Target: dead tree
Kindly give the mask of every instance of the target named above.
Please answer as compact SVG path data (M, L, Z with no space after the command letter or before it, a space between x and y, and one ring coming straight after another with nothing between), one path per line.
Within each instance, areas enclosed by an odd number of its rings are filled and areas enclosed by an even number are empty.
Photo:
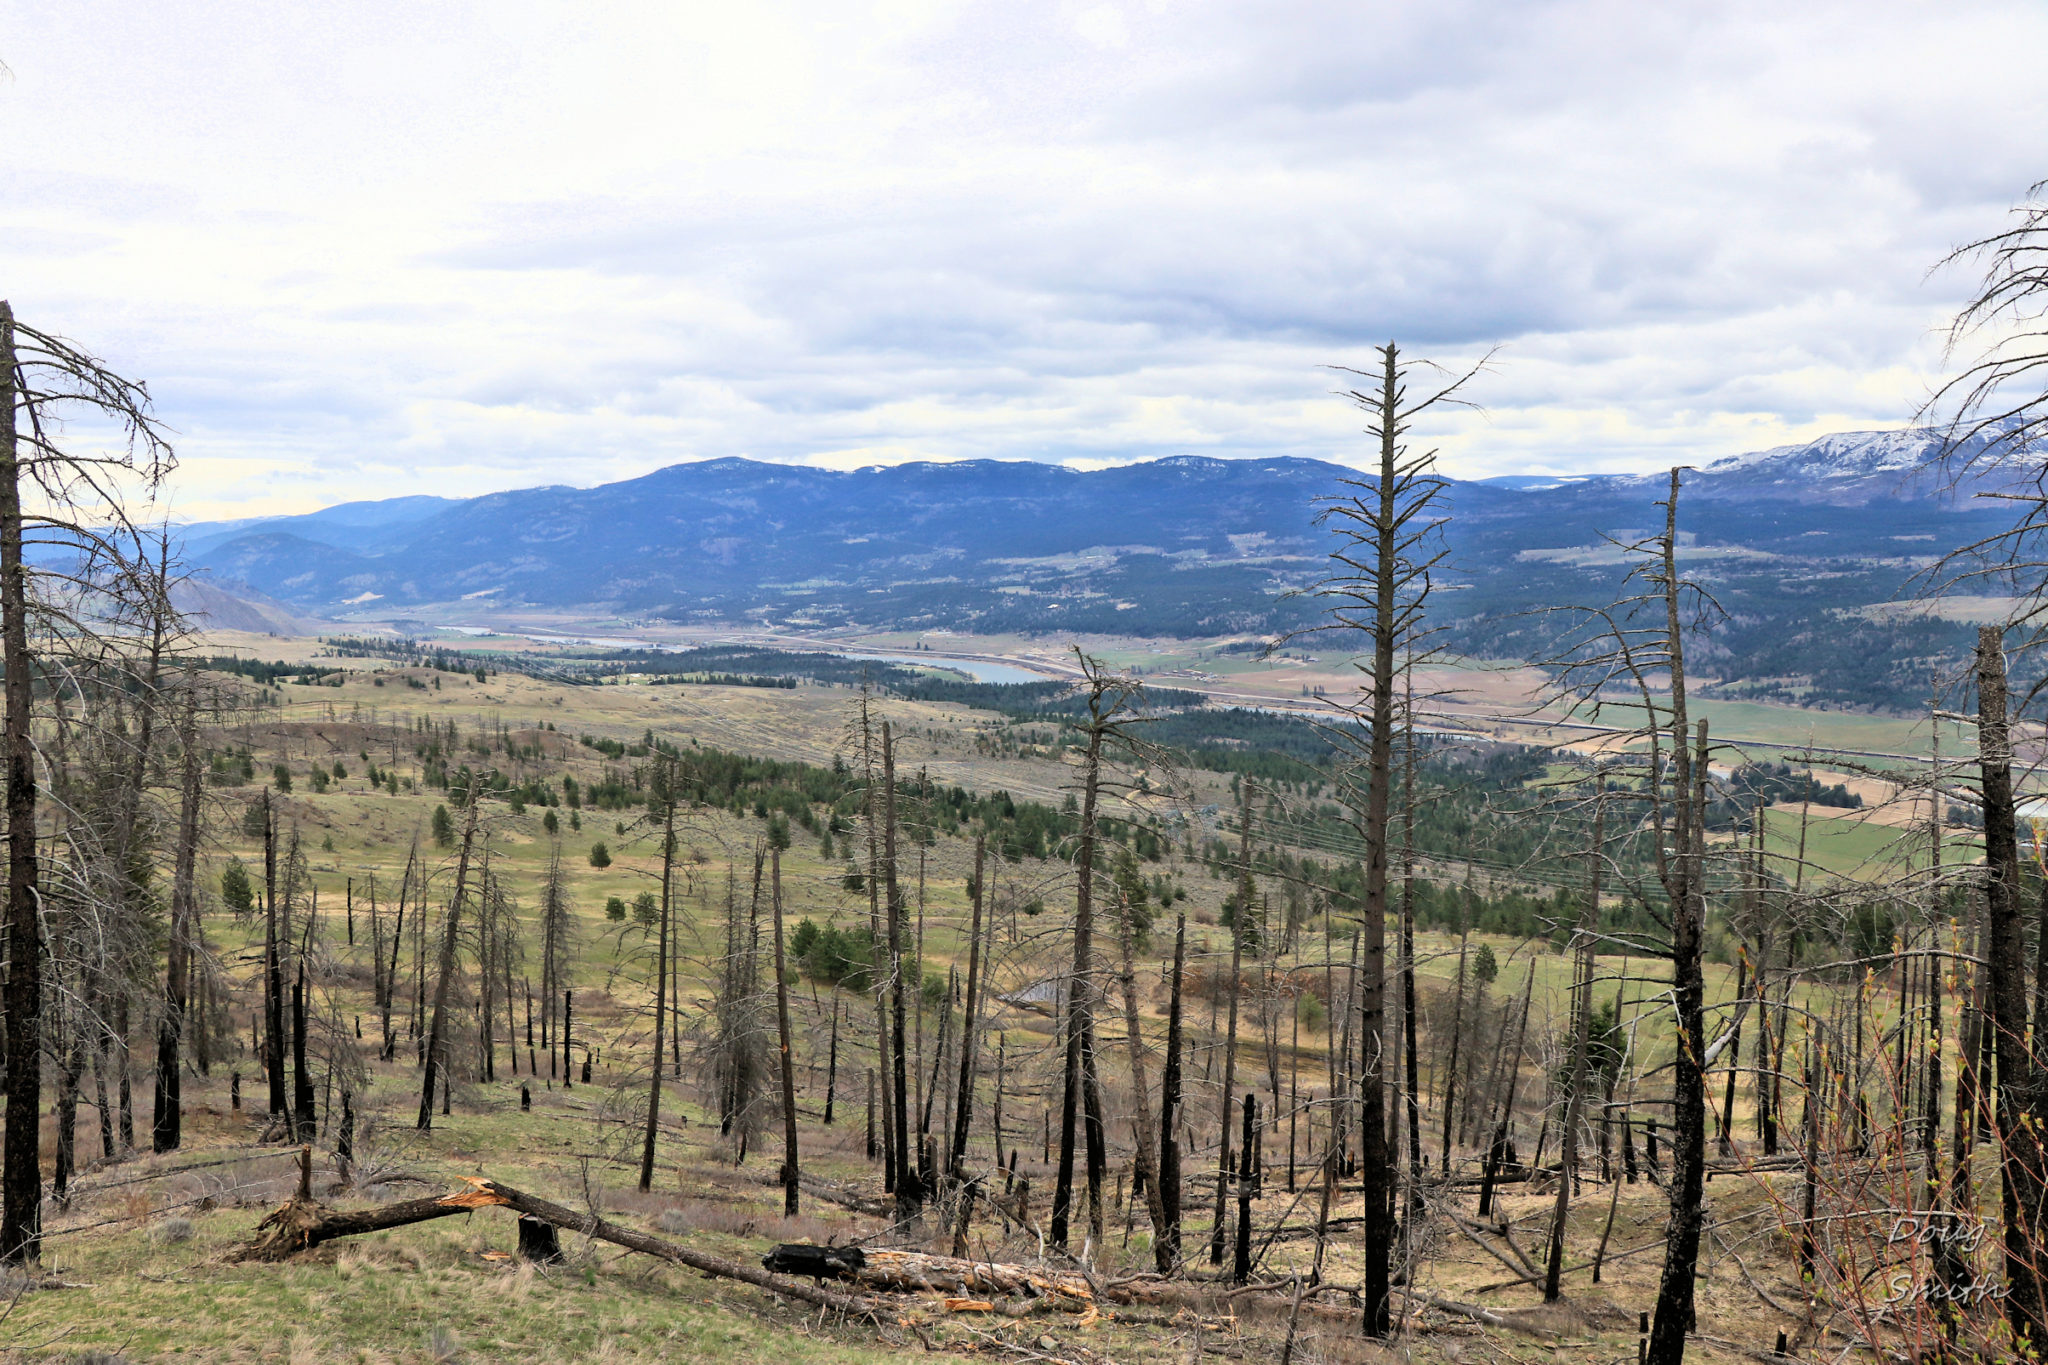
M889 1045L893 1074L890 1091L895 1148L897 1222L913 1222L920 1216L925 1191L910 1152L909 1078L907 1074L906 979L903 949L904 900L899 882L897 847L897 799L892 726L886 721L882 723L883 823L883 884L891 991Z
M277 835L270 791L263 792L263 827L265 874L264 1024L265 1032L263 1057L268 1088L268 1114L273 1122L282 1120L288 1124L289 1103L285 1080L286 1048L283 957L288 940L289 926L280 922L280 896L277 873Z
M40 1257L40 1149L42 977L35 737L33 731L34 681L42 662L93 631L92 616L60 607L43 585L93 594L95 616L149 591L144 558L123 501L129 485L151 494L176 465L172 452L151 415L148 392L69 343L16 319L9 303L0 300L0 508L0 671L3 675L8 849L6 920L8 963L4 996L4 1057L7 1085L4 1139L0 1139L0 1262L23 1265ZM65 417L76 414L119 433L111 448L89 455L67 450L58 440Z
M1232 1125L1234 1121L1233 1094L1237 1053L1243 946L1252 932L1250 907L1255 894L1250 853L1253 784L1247 779L1240 784L1239 880L1232 926L1231 966L1226 988L1228 1001L1220 1105L1220 1133L1214 1209L1209 1250L1210 1264L1221 1265L1226 1237L1227 1194L1233 1175Z
M1134 1144L1134 1180L1143 1186L1149 1216L1156 1242L1168 1218L1152 1147L1152 1117L1145 1063L1145 1048L1137 1000L1131 917L1133 913L1126 897L1122 897L1116 921L1120 959L1119 985L1124 1011L1133 1100Z
M1618 603L1586 613L1586 631L1566 641L1558 673L1561 695L1599 714L1605 689L1626 686L1643 719L1636 733L1649 747L1644 787L1654 871L1663 892L1677 1045L1672 1065L1673 1167L1665 1258L1646 1365L1678 1365L1694 1321L1695 1282L1703 1227L1707 1103L1704 1077L1729 1035L1710 1046L1705 1036L1703 954L1705 927L1705 823L1709 752L1706 723L1689 716L1685 667L1685 639L1701 613L1713 609L1712 600L1678 570L1680 470L1671 473L1661 532L1617 546L1632 564Z
M2027 986L2024 967L2024 927L2019 901L2020 879L2003 632L1998 626L1981 627L1977 651L1978 737L1986 848L1988 1016L1996 1059L1994 1130L1999 1144L2007 1316L2016 1338L2022 1343L2042 1343L2044 1324L2039 1256L2048 1194L2039 1129L2043 1116L2040 1078L2027 1043Z
M1394 1174L1388 1153L1383 1066L1387 1063L1385 926L1389 907L1390 828L1395 794L1394 737L1400 722L1400 655L1414 651L1422 630L1432 568L1440 560L1441 480L1433 471L1434 452L1411 455L1403 439L1425 410L1462 403L1461 390L1486 362L1426 394L1412 397L1407 386L1414 367L1391 341L1378 349L1380 363L1375 371L1341 371L1373 382L1345 394L1367 416L1367 431L1379 448L1372 473L1343 481L1341 492L1325 500L1320 519L1339 539L1330 555L1332 571L1313 591L1330 602L1328 630L1363 636L1370 645L1371 663L1361 666L1363 695L1346 708L1364 727L1364 737L1349 740L1361 758L1363 792L1355 776L1346 786L1354 824L1366 847L1360 928L1358 998L1364 1070L1359 1079L1361 1169L1366 1217L1362 1292L1365 1335L1382 1338L1389 1333Z
M1565 1104L1560 1137L1560 1166L1557 1195L1550 1236L1544 1288L1545 1302L1555 1302L1560 1295L1565 1228L1573 1182L1577 1174L1580 1108L1587 1080L1598 908L1601 884L1604 800L1604 776L1596 770L1595 815L1589 861L1588 893L1572 943L1574 972L1570 1001L1570 1049L1567 1067Z
M1085 741L1076 861L1076 899L1071 976L1068 988L1064 1094L1061 1115L1060 1152L1051 1215L1050 1239L1055 1247L1067 1247L1073 1184L1077 1120L1085 1119L1086 1173L1091 1232L1099 1246L1103 1232L1102 1182L1106 1164L1106 1147L1095 1055L1094 1010L1093 912L1098 838L1099 806L1107 751L1128 743L1128 724L1144 693L1133 676L1113 674L1077 648L1084 715L1074 726Z
M976 837L969 938L970 959L961 1036L960 1060L950 1158L948 1164L949 1179L956 1185L964 1180L964 1166L972 1115L978 1057L978 1016L983 988L984 959L981 938L985 895L986 835ZM836 1069L837 1016L835 999L833 1030L833 1056ZM829 1078L825 1122L830 1123L831 1096ZM991 958L993 945L993 915L990 916Z
M656 988L654 1007L650 1075L639 1186L643 1194L651 1189L656 1155L663 1068L663 1032L666 1021L666 995L671 934L673 875L676 846L675 839L676 774L672 762L664 761L656 766L655 797L661 807L662 863L658 940L654 977ZM780 988L781 957L779 887L779 857L776 941L778 984Z
M1181 1242L1181 1159L1176 1129L1182 1117L1183 981L1185 958L1185 914L1177 915L1174 953L1169 990L1169 1010L1165 1053L1162 1066L1159 1163L1157 1175L1162 1220L1154 1231L1155 1266L1161 1274L1172 1274L1179 1265Z
M784 1160L780 1174L785 1196L784 1217L798 1216L800 1173L797 1120L787 974L785 963L780 856L779 848L772 851L772 909L778 1024L782 1112L784 1131ZM657 1073L660 1058L656 1049Z
M464 826L460 838L455 884L450 901L438 957L432 1013L425 1040L421 1102L415 1127L420 1131L431 1130L436 1085L447 1062L444 1029L450 989L455 972L459 924L467 887L469 867L477 826L480 779L474 779L466 793Z
M188 674L183 681L184 703L178 734L182 752L179 817L167 942L164 994L159 1014L156 1083L153 1105L152 1148L158 1154L176 1149L182 1143L181 1052L188 1003L193 930L198 910L196 863L199 834L202 771L197 722L198 691L197 678Z

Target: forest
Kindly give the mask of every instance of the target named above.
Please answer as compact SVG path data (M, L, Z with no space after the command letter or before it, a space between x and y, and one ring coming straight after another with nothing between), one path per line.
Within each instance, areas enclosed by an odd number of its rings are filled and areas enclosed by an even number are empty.
M2037 827L2027 634L1982 625L1966 673L1938 681L1921 756L1755 746L1713 733L1714 589L1686 556L1685 472L1651 490L1608 597L1551 612L1537 663L1567 739L1491 739L1432 727L1418 681L1455 641L1436 618L1445 485L1404 435L1484 373L1425 370L1390 342L1348 393L1372 438L1370 465L1321 499L1331 558L1261 655L1334 640L1356 660L1357 687L1315 715L1219 705L1073 647L1071 681L983 684L919 664L750 645L489 648L400 633L236 637L179 614L171 537L143 515L176 464L144 390L0 306L0 375L14 419L0 453L0 626L8 844L0 1150L0 1351L68 1359L887 1359L933 1353L1024 1361L1526 1359L1532 1350L1628 1359L2012 1359L2037 1354L2047 1332L2048 872ZM2033 521L1957 570L2024 573ZM63 417L122 430L115 448L72 444Z

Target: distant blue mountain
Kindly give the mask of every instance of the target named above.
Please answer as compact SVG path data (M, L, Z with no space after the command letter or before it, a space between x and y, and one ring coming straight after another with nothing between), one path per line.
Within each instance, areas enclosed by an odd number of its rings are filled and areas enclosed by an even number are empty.
M412 497L345 504L303 516L184 527L189 562L299 608L334 618L388 619L463 599L473 611L575 607L678 620L1194 635L1270 631L1309 621L1321 604L1284 593L1316 582L1333 541L1316 514L1357 472L1319 460L1177 457L1086 473L1035 462L919 463L844 472L730 459L683 464L597 488L543 487L462 499ZM1748 624L1727 629L1728 646L1787 682L1763 684L1810 696L1812 670L1762 645L1815 634L1870 636L1869 649L1947 647L1865 619L1859 608L1891 598L1925 557L1998 525L2008 512L1949 490L1920 470L1938 443L1929 432L1854 433L1722 461L1688 474L1680 519L1705 567ZM1446 485L1448 563L1441 611L1466 649L1530 658L1542 652L1524 613L1531 607L1600 600L1619 572L1598 537L1656 525L1666 475L1515 476Z

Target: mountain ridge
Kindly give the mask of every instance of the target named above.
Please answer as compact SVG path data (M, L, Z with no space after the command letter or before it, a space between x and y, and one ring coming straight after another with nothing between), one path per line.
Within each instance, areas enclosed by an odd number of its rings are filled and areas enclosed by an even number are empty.
M689 623L1199 636L1292 629L1309 621L1318 604L1298 593L1322 574L1332 542L1316 512L1357 469L1296 456L1227 459L1195 454L1087 471L1028 461L921 462L844 471L731 459L675 464L590 489L557 484L459 499L352 503L295 518L184 528L187 561L313 615L366 622L412 617L427 607L460 603L471 614L570 609ZM1765 692L1875 698L1892 684L1830 675L1823 638L1865 641L1847 653L1867 673L1889 647L1920 661L1955 644L1933 626L1866 621L1872 606L1897 599L1932 551L1978 538L2010 513L1966 495L1999 487L1985 478L1954 489L1926 468L1939 434L1913 430L1844 433L1724 459L1686 475L1680 515L1689 567L1705 576L1732 614L1712 642ZM1608 600L1622 572L1602 536L1660 523L1665 474L1447 479L1442 619L1459 649L1492 657L1544 658L1526 618L1538 608Z

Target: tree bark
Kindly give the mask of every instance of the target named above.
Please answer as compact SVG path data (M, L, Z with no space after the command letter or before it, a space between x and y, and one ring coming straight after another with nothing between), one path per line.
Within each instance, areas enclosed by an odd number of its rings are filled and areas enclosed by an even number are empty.
M5 1005L6 1122L0 1153L0 1263L27 1264L39 1260L41 1187L40 1148L42 953L37 879L35 754L31 726L31 657L27 640L28 591L23 552L21 470L16 431L17 371L14 317L10 304L0 299L0 670L4 670L8 871L6 920L9 958Z
M1976 664L1979 699L1978 736L1987 866L1987 1005L1996 1063L1994 1130L1999 1147L2007 1319L2019 1341L2039 1347L2044 1339L2041 1288L2036 1260L2043 1223L2044 1182L2040 1139L2038 1079L2027 1042L2027 997L2016 819L2006 666L2000 628L1980 627Z

